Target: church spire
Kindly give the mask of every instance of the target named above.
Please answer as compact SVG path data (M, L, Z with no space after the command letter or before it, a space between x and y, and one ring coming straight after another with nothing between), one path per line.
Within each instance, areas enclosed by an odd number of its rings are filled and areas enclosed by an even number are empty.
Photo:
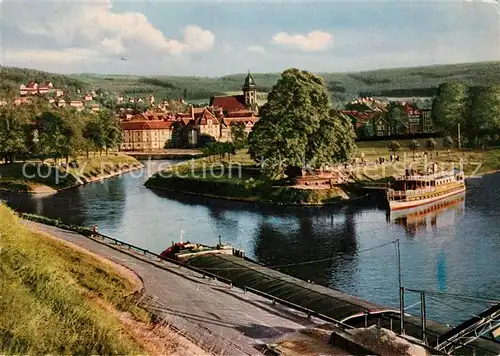
M243 88L243 92L245 100L245 105L249 108L251 108L255 106L257 98L257 87L253 78L250 72L249 70L245 80Z
M250 70L248 70L248 74L247 75L244 83L243 90L250 89L256 89L256 85L254 80L250 72Z

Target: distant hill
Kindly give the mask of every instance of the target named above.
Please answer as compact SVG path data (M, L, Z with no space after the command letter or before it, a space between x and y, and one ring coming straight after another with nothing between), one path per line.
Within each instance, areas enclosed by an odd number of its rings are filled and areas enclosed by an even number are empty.
M360 96L411 97L433 96L438 85L446 81L453 80L462 81L470 85L477 85L500 84L500 61L488 62L388 69L347 73L317 73L324 77L327 86L333 97L343 101ZM76 87L84 86L100 88L130 96L144 97L152 94L158 99L174 99L183 97L194 102L208 102L209 97L213 95L223 95L229 92L240 91L246 74L234 74L216 78L212 77L196 77L164 76L146 77L127 75L78 74L66 76L16 68L2 68L1 75L2 83L5 79L12 83L18 84L45 76L55 84L59 82ZM252 73L260 92L268 92L279 78L280 73Z
M19 86L22 84L27 84L31 81L34 81L38 83L52 82L55 88L65 89L65 92L76 92L77 89L84 90L88 84L72 76L50 73L31 69L12 67L6 67L0 66L0 95L4 96L11 91L15 95L19 95Z

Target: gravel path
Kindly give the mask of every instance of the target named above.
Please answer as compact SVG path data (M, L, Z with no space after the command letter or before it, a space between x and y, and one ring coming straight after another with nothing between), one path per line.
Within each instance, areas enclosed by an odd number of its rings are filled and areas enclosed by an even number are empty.
M26 221L27 226L45 232L57 238L74 243L98 255L109 259L131 269L140 276L144 283L145 293L142 304L168 323L207 350L219 355L253 355L260 354L252 345L273 342L284 335L306 327L314 326L315 322L306 318L303 314L278 305L274 305L268 300L229 286L220 282L203 277L197 273L164 261L153 260L136 253L89 239L75 233L42 224Z

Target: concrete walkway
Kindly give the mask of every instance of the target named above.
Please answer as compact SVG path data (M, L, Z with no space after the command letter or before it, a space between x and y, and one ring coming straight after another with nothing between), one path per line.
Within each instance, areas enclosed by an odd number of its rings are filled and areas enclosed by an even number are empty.
M315 321L307 319L303 314L278 305L274 305L268 300L250 293L246 293L236 288L231 288L227 285L201 276L197 273L170 263L149 258L120 248L95 241L74 233L54 227L26 221L26 225L34 229L45 232L55 237L71 242L129 268L138 274L144 282L145 292L141 304L166 321L172 327L186 334L186 336L217 355L256 355L260 354L252 345L272 342L284 335L306 327L315 325Z

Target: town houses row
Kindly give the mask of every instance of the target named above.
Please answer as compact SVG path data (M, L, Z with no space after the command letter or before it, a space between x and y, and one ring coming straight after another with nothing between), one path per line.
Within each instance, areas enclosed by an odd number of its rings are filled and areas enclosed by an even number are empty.
M54 87L53 83L47 82L42 84L32 81L27 84L21 84L19 88L19 96L15 98L13 102L16 106L27 102L31 102L33 97L38 96L46 99L48 103L52 104L58 107L70 107L80 111L86 109L96 112L100 110L100 105L95 100L97 96L96 92L93 90L87 93L83 94L78 89L76 94L81 96L81 100L67 100L63 99L64 93L62 89ZM1 104L7 104L4 99Z
M358 138L367 137L403 136L430 133L435 132L435 127L431 115L431 111L430 107L424 108L418 108L415 104L411 104L405 101L392 101L392 105L387 101L378 100L374 98L360 98L346 104L346 109L340 111L345 115L350 118L353 124ZM391 113L390 111L396 111L396 114ZM424 102L423 106L427 106Z
M232 133L236 127L248 134L258 120L257 88L253 78L249 72L246 78L242 89L244 94L239 95L211 97L209 107L197 108L190 106L187 113L172 113L148 111L129 117L125 117L122 121L122 127L124 134L121 149L125 151L148 151L160 149L166 147L195 147L205 139L213 139L224 142L232 141Z
M129 98L128 102L143 102L150 108L144 112L133 109L122 109L119 113L124 139L120 149L127 151L140 151L157 150L166 147L195 147L208 138L220 141L231 141L235 129L242 130L248 134L259 119L259 107L257 103L257 85L249 72L242 87L242 94L238 95L212 97L208 106L201 108L190 106L186 112L176 112L185 110L177 110L164 100L155 104L155 98L151 95L146 100ZM358 137L379 137L395 135L411 135L434 132L430 109L419 108L406 102L399 102L397 105L400 111L399 120L395 123L390 114L390 104L386 101L369 98L360 98L347 103L341 113L349 118L352 122ZM58 107L70 107L79 111L85 109L98 112L101 106L94 101L98 96L94 90L84 93L77 89L77 95L81 94L82 100L63 100L63 90L54 87L50 82L42 84L31 82L26 85L20 85L20 96L13 101L18 104L30 101L31 96L40 95ZM187 103L180 99L174 106L185 108ZM117 102L125 102L124 98L120 95Z

